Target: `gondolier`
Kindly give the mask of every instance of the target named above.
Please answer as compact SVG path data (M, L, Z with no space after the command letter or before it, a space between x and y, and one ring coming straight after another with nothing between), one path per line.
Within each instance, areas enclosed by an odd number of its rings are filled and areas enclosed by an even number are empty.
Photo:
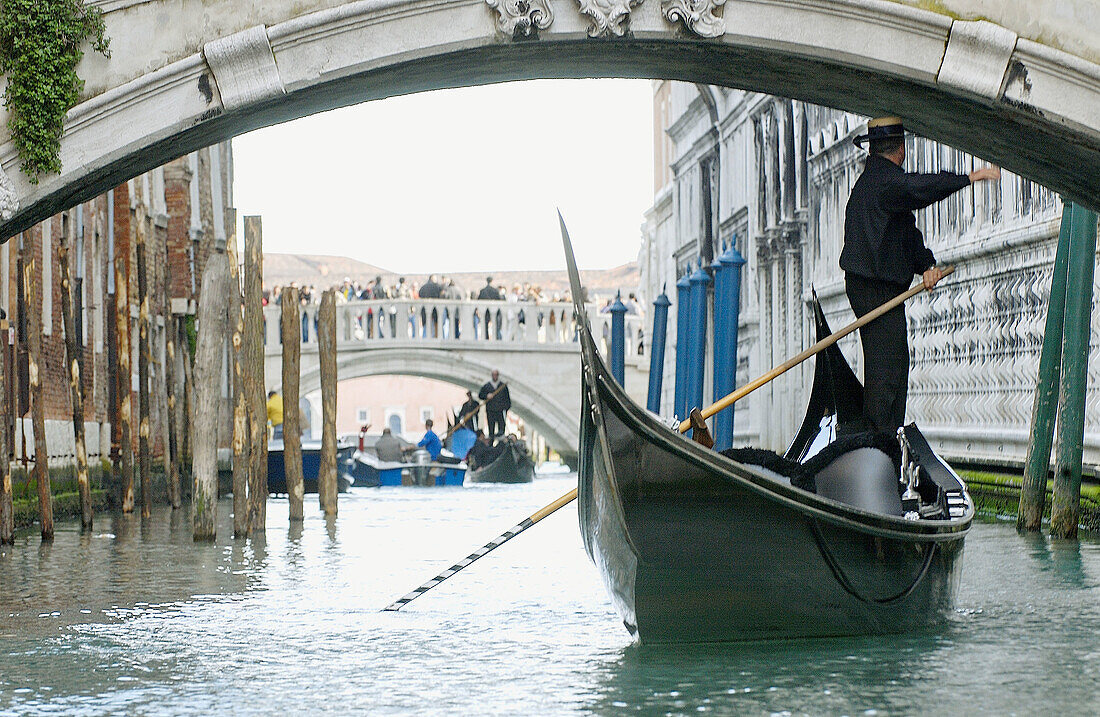
M476 433L478 429L478 415L480 404L473 396L471 391L466 391L466 400L460 408L458 414L459 420L466 416L466 420L461 423L461 427L467 429Z
M505 432L505 415L511 406L510 395L508 386L500 381L498 370L494 369L491 373L491 380L485 383L481 388L478 395L479 399L485 400L488 433L491 443L497 436L503 436Z
M908 288L914 275L921 275L925 287L930 291L943 276L916 223L914 212L941 200L976 181L1000 179L1000 168L991 166L965 174L942 172L935 174L908 173L903 168L905 157L904 126L897 116L869 120L867 133L852 140L858 147L869 141L869 155L863 172L854 185L846 208L844 242L839 265L845 273L846 292L855 315L861 317ZM864 421L872 429L893 432L905 422L909 357L904 307L900 306L860 329L864 355Z

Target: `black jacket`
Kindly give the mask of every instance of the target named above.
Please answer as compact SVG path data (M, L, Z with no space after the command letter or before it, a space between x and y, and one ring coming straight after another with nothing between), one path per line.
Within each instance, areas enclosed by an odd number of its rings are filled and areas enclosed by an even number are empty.
M486 402L486 411L494 413L503 413L510 409L511 405L509 389L505 384L503 389L492 398ZM490 382L486 382L480 390L478 395L479 399L485 399L496 390Z
M468 413L472 414L461 426L473 431L477 432L479 402L471 398L462 405L458 413L459 420Z
M915 274L921 274L935 264L935 257L924 244L923 236L917 227L914 211L928 206L969 185L968 176L944 172L933 174L908 173L888 159L871 154L863 172L855 183L846 207L844 243L839 266L846 272L907 287Z
M499 291L494 287L488 284L486 286L482 287L478 295L478 300L501 300L502 298Z

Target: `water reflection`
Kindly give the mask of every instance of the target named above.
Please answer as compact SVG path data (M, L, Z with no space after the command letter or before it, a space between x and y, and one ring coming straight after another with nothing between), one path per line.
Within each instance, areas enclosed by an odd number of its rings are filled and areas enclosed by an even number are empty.
M615 659L597 667L606 676L589 711L599 714L633 711L658 714L714 711L746 713L834 713L880 709L907 712L913 707L905 693L920 681L935 682L939 652L951 649L951 638L940 634L805 640L687 646L627 646Z
M398 613L381 613L380 608L570 488L564 479L506 488L364 490L340 497L340 518L329 520L308 504L305 523L289 524L285 500L271 501L266 535L233 540L229 502L220 506L217 541L193 544L187 510L156 509L148 522L134 516L99 516L96 531L81 533L76 522L59 523L56 542L42 545L34 531L21 535L15 548L0 550L0 711L81 713L204 712L248 705L260 713L300 711L305 704L342 713L552 714L781 713L1012 713L1031 709L1100 713L1100 701L1092 687L1100 677L1100 591L1093 576L1100 570L1100 545L1018 537L1010 525L978 525L968 537L958 611L940 631L899 636L672 647L633 645L609 604L597 574L584 554L574 515L561 511Z
M1027 554L1039 571L1049 574L1051 579L1068 588L1087 589L1095 587L1095 583L1086 572L1082 549L1087 550L1092 543L1075 540L1062 540L1052 539L1041 533L1019 534L1019 539L1027 549Z

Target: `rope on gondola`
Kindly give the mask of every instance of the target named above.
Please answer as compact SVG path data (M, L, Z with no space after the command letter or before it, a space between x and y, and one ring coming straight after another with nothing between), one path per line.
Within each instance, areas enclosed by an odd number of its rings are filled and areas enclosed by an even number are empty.
M398 611L405 605L438 585L482 557L572 501L577 497L578 489L574 489L538 511L458 562L404 596L385 607L383 611Z
M837 581L845 591L862 602L886 605L894 603L908 597L916 588L926 575L930 567L938 545L934 542L927 548L922 565L917 575L908 587L895 595L885 598L870 598L863 595L858 591L848 578L832 553L825 544L824 537L821 533L819 523L815 520L809 520L811 528L819 552Z

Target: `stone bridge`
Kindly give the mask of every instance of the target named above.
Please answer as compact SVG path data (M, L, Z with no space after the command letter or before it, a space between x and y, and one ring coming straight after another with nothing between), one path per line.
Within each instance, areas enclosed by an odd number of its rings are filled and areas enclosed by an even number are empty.
M339 380L378 375L410 375L437 379L477 391L495 367L509 385L514 411L570 461L576 454L580 413L580 355L572 320L572 305L564 302L541 304L491 301L406 300L370 300L337 304L337 367ZM628 392L644 406L648 375L648 357L640 355L642 320L636 315L626 316L627 371L625 379ZM303 306L302 318L301 395L320 389L319 358L315 324L318 304ZM277 389L281 382L281 349L279 333L281 306L270 306L265 309L265 377L268 390ZM610 336L611 316L590 305L587 312L596 337Z
M89 52L78 69L85 83L81 102L70 111L61 145L62 172L34 183L21 172L11 137L0 136L0 237L7 238L49 216L176 157L243 132L336 107L410 92L521 79L560 77L642 77L675 79L762 91L868 115L899 114L916 131L1027 176L1093 209L1100 209L1100 18L1095 0L649 0L268 0L262 3L227 0L98 0L114 50L110 59ZM592 124L592 161L608 161L619 150L614 130L578 109L578 121ZM506 147L496 161L515 161L515 150ZM524 151L538 153L538 143L527 142Z

